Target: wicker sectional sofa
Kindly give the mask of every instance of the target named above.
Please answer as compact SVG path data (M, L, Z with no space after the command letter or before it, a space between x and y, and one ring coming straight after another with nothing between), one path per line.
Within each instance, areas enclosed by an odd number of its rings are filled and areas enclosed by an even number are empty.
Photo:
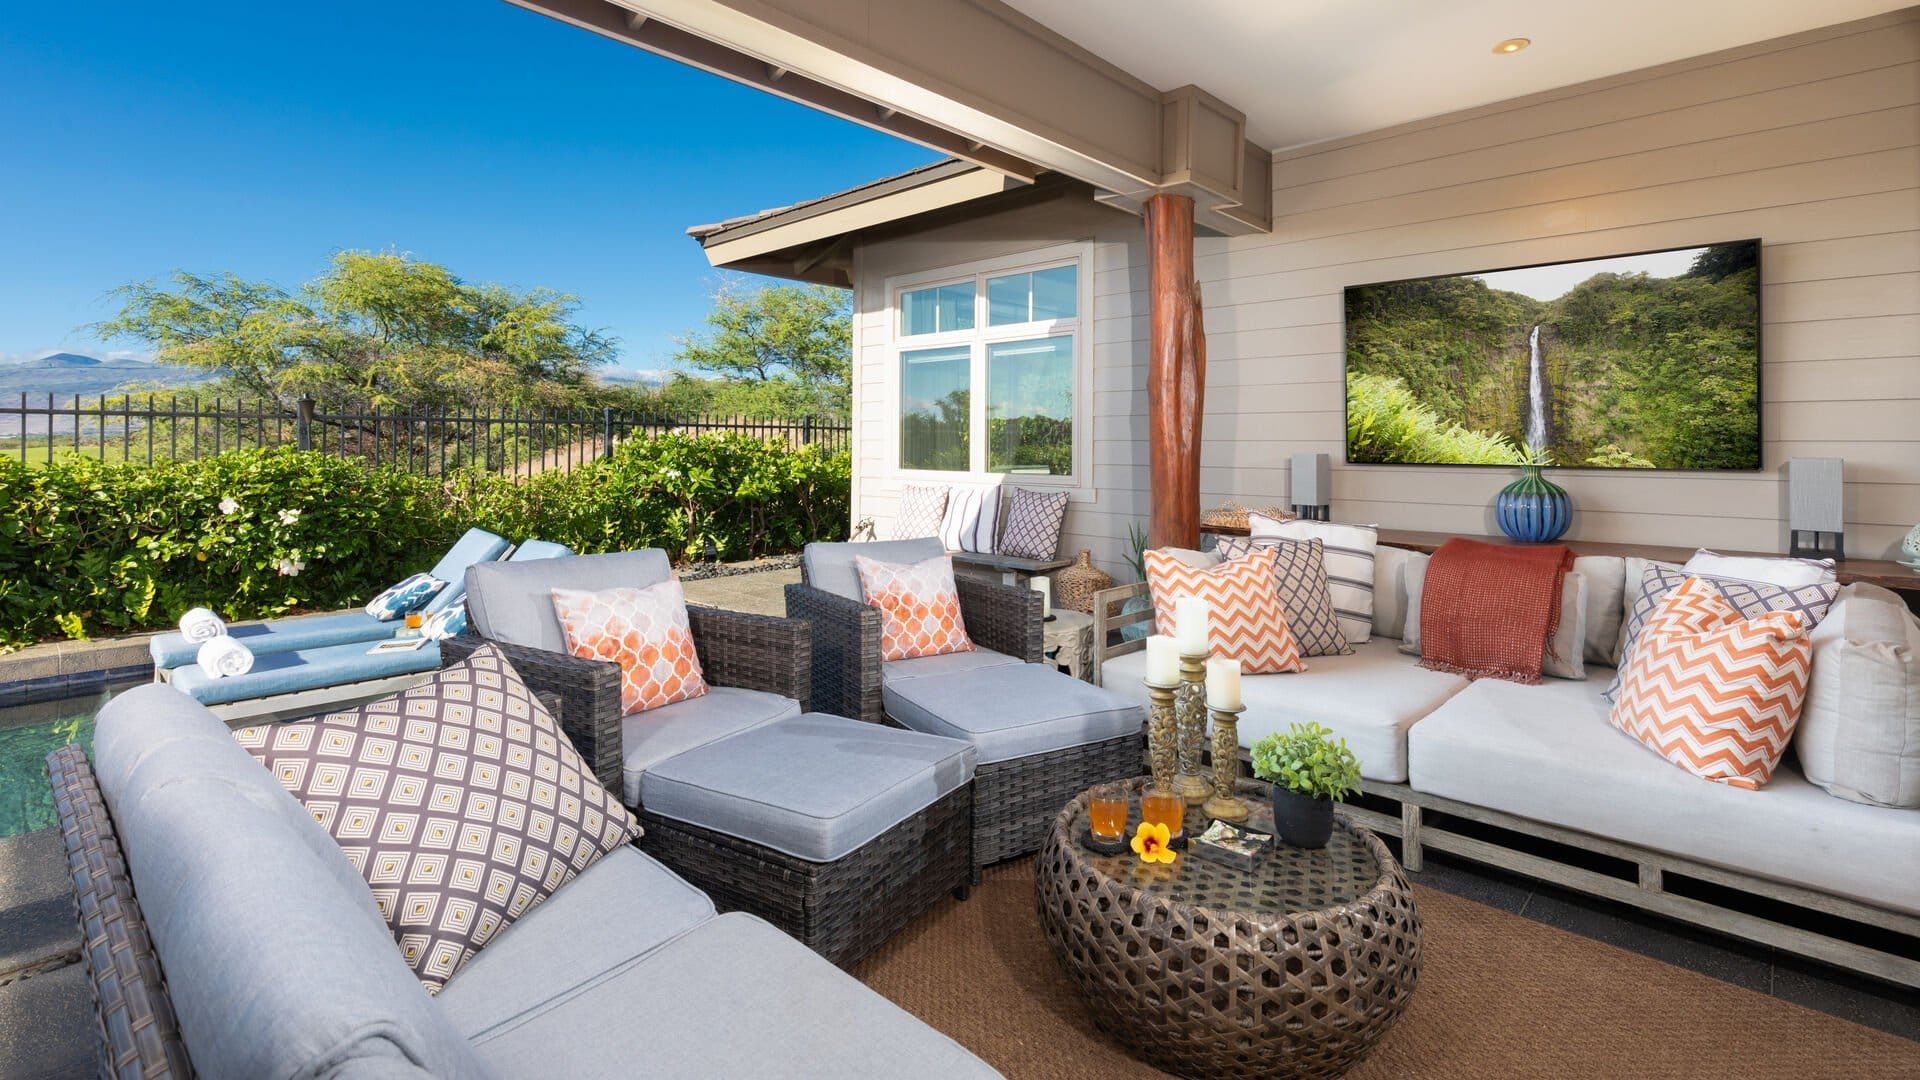
M1348 656L1314 657L1303 674L1249 676L1242 683L1247 710L1238 724L1244 750L1267 733L1316 720L1346 739L1361 762L1364 795L1349 811L1377 831L1400 838L1404 865L1418 871L1426 849L1445 851L1913 987L1920 980L1920 811L1844 800L1811 783L1791 754L1764 787L1752 791L1706 782L1663 760L1611 726L1603 693L1615 670L1588 657L1585 681L1549 678L1531 687L1489 678L1477 681L1421 668L1417 656L1402 653L1390 604L1376 606L1375 636ZM1144 652L1117 632L1151 614L1117 615L1125 601L1146 592L1142 584L1103 592L1096 601L1097 678L1108 688L1144 701ZM1375 591L1390 590L1399 554L1382 547ZM1861 587L1849 586L1822 627L1839 626ZM1619 625L1618 613L1601 609L1587 625ZM1621 605L1620 597L1603 588L1588 603Z
M59 818L73 877L85 959L97 999L102 1075L148 1077L690 1077L773 1075L800 1077L998 1076L991 1068L764 921L745 914L717 914L710 897L632 846L605 856L507 928L431 998L405 964L366 884L333 840L207 709L166 686L147 686L117 697L100 713L93 766L77 746L49 758Z

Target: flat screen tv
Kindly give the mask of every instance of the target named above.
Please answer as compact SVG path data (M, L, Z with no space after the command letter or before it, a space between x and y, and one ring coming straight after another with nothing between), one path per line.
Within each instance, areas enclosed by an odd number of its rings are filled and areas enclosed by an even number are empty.
M1747 240L1586 260L1354 286L1345 289L1347 461L1362 464L1516 464L1533 457L1561 466L1677 470L1756 470L1761 466L1759 240Z

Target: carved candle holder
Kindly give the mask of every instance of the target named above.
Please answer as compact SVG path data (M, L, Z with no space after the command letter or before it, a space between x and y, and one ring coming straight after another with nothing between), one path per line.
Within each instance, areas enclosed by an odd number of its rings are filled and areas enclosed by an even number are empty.
M1179 683L1159 684L1144 680L1149 692L1148 748L1153 787L1171 789L1176 775L1177 741L1176 698L1181 686Z
M1173 786L1189 806L1200 806L1213 791L1203 774L1202 764L1207 728L1207 714L1205 702L1205 668L1206 654L1184 655L1180 656L1181 684L1176 703L1178 770Z
M1212 754L1212 791L1202 804L1202 810L1208 817L1232 823L1244 822L1250 815L1250 809L1235 793L1239 762L1239 741L1237 731L1237 716L1245 711L1243 706L1229 709L1212 707L1213 729Z

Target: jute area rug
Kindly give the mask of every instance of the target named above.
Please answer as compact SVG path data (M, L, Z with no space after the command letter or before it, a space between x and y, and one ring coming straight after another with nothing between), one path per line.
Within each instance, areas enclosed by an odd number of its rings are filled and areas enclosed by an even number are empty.
M1861 1080L1920 1078L1919 1044L1426 887L1415 886L1424 926L1423 975L1409 1009L1372 1054L1348 1075L1358 1080L1407 1077L1464 1078L1847 1078ZM853 972L874 989L961 1043L1014 1080L1129 1080L1167 1075L1131 1058L1096 1029L1077 990L1062 972L1040 930L1035 909L1031 858L991 868L968 902L943 901Z

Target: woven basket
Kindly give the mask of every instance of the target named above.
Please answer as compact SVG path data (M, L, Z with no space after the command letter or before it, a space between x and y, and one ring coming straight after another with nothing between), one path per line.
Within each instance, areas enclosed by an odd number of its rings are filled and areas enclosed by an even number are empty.
M1096 593L1113 586L1113 577L1092 565L1090 549L1081 549L1074 564L1052 575L1054 603L1059 606L1084 613L1091 613L1093 597Z
M1204 512L1201 519L1203 525L1210 527L1245 530L1249 527L1249 510L1230 498L1219 506ZM1267 506L1250 511L1281 521L1294 519L1295 515L1281 507Z

